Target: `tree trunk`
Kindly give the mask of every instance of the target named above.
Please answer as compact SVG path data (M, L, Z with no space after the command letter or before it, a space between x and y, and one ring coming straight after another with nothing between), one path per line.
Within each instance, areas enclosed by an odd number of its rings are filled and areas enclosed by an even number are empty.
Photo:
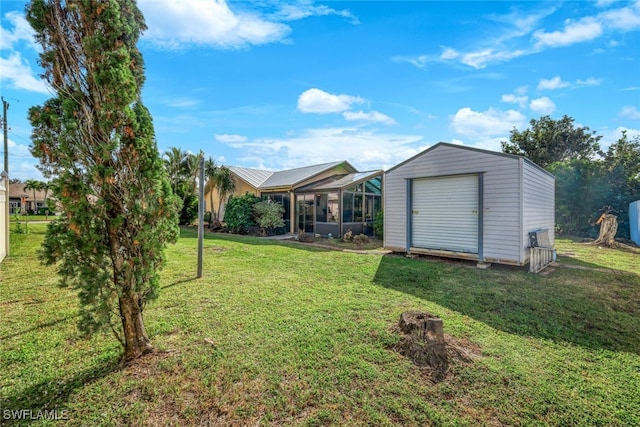
M143 321L142 312L137 298L133 295L125 295L119 298L120 311L123 327L125 347L124 350L124 360L127 362L153 351L153 348L147 336Z
M618 227L617 218L615 215L607 214L603 214L598 221L600 224L600 230L598 238L592 243L595 244L611 247L616 246L615 237Z

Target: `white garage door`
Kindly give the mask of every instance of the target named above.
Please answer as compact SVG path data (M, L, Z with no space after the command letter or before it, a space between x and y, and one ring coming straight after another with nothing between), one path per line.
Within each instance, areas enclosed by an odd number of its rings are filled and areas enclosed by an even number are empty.
M458 176L418 179L414 179L412 183L411 227L411 246L417 248L433 249L459 252L478 253L478 175L465 175Z

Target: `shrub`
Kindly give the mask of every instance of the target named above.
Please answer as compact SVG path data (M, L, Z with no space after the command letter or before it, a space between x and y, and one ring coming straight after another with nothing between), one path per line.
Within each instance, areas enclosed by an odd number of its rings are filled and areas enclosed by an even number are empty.
M383 210L379 210L375 215L373 227L375 236L380 239L383 238L384 219L384 215Z
M180 212L179 225L187 225L193 223L196 219L198 215L198 197L195 195L187 195L184 200L184 204Z
M284 207L271 201L262 201L257 203L253 207L256 221L260 227L267 228L279 228L284 227L285 224L283 219Z
M247 192L242 196L231 196L226 206L224 217L224 220L230 232L240 234L245 234L248 228L255 225L253 208L260 200L259 198Z

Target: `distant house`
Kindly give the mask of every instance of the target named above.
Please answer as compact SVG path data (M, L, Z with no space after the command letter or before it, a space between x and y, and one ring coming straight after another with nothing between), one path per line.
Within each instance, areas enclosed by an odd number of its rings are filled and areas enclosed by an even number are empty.
M14 183L9 185L9 212L11 215L33 213L46 206L45 197L45 191L35 191L35 200L34 197L34 191L30 189L25 190L26 183Z
M280 171L271 171L231 166L229 168L233 175L236 188L232 195L238 196L248 193L282 204L284 211L283 217L287 231L294 233L300 230L314 234L339 236L350 230L355 234L363 233L371 234L373 220L376 214L382 207L382 170L359 172L345 160ZM211 198L209 193L205 196L207 212L218 208L218 195L214 188L214 207L209 206ZM224 200L220 218L224 219L224 205L229 200Z
M445 143L439 143L386 171L384 178L385 191L384 206L384 245L387 249L416 254L424 254L476 260L480 262L524 265L529 262L530 252L529 232L545 229L551 247L554 241L555 177L524 157Z

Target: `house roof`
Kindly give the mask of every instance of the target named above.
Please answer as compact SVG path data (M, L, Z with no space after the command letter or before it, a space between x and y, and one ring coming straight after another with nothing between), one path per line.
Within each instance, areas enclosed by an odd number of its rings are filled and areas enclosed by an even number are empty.
M293 186L331 169L332 169L342 164L346 164L350 170L356 171L347 161L338 161L337 162L333 162L297 168L275 172L259 187L261 188L286 187Z
M308 190L328 190L341 189L361 183L384 173L382 170L375 170L373 171L357 172L344 175L331 177L318 183L311 184L300 189L301 191Z
M256 188L260 187L274 172L265 170L246 168L242 167L230 166L227 168L230 170L241 179L245 181L251 185Z
M17 199L21 199L24 197L26 201L33 201L33 190L29 189L28 191L24 189L26 183L13 183L9 185L9 198ZM35 192L36 196L36 201L44 201L45 196L45 192L39 190ZM49 197L52 192L48 192Z
M347 172L351 171L356 173L356 169L346 161L332 162L285 170L279 171L271 171L233 166L228 167L235 175L257 189L264 189L284 187L292 187L316 176L344 164Z

